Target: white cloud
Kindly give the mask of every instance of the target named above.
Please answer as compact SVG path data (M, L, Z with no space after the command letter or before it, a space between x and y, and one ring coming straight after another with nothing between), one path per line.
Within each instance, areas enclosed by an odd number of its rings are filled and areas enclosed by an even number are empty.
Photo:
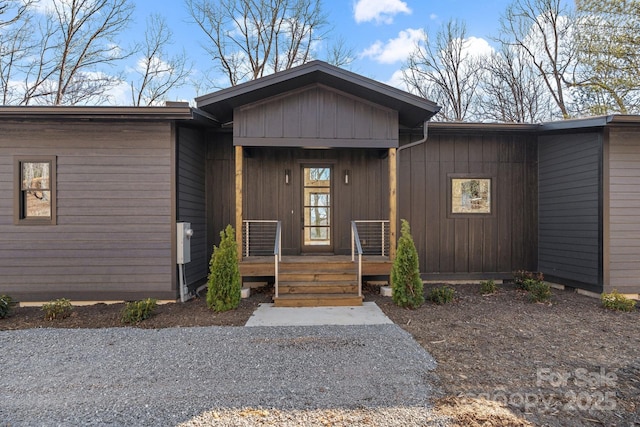
M354 18L357 23L373 21L377 23L382 23L389 24L393 22L393 17L400 13L411 14L412 12L405 2L400 0L357 0L354 6Z
M385 83L388 85L392 86L405 91L409 91L408 90L407 86L404 80L403 71L401 70L396 70L392 75Z
M463 47L466 53L471 56L478 57L486 56L491 54L494 52L494 48L484 39L471 36L465 39Z
M429 15L430 20L433 20L434 21L438 19L438 15L434 13L433 13Z
M412 29L410 28L399 32L398 37L389 40L385 43L377 41L370 46L361 53L361 57L369 57L377 62L385 64L390 64L405 61L414 50L418 42L422 40L426 37L423 29Z

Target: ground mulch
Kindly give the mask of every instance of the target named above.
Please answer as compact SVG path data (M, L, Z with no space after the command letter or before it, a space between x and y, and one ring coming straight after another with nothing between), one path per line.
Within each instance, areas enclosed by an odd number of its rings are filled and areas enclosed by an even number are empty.
M376 286L364 286L365 300L376 302L394 322L409 332L438 362L436 373L444 395L436 404L438 414L452 417L454 424L462 426L627 426L640 425L640 311L621 313L603 309L598 300L567 290L554 290L551 304L529 303L528 294L506 283L493 295L481 295L478 284L453 285L457 296L453 303L441 306L428 302L414 310L399 308L387 297L381 297ZM152 328L203 326L243 326L260 302L271 302L272 288L254 290L251 297L242 301L238 309L223 313L214 313L208 309L204 297L181 304L158 305L155 315L137 325L123 325L120 319L123 304L76 307L69 318L46 321L39 307L18 307L8 319L0 319L0 330L7 330L44 327L71 328L137 327ZM426 294L435 285L425 285Z

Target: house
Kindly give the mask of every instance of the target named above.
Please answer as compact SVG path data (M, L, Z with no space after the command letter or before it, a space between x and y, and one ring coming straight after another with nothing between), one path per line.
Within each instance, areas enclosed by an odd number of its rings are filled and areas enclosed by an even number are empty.
M266 280L277 283L277 305L359 304L361 279L388 277L401 217L410 221L424 280L508 279L515 270L540 270L552 281L597 293L614 289L637 296L640 291L640 248L638 244L640 189L640 116L615 116L542 124L490 124L429 122L439 108L432 102L316 60L305 65L197 98L197 109L178 104L165 107L0 107L0 291L26 302L62 297L78 300L128 300L149 297L176 299L182 282L192 290L205 282L213 246L219 242L218 232L231 223L235 228L243 281ZM188 245L190 262L177 266L179 242ZM175 223L189 222L193 237L180 236Z
M117 107L0 107L0 267L0 294L8 294L20 301L46 301L56 298L93 301L132 300L150 297L175 300L178 291L176 261L176 221L190 221L195 232L192 243L194 265L187 273L190 281L207 275L204 205L204 151L199 151L202 127L211 126L211 120L184 105L168 107L127 108Z

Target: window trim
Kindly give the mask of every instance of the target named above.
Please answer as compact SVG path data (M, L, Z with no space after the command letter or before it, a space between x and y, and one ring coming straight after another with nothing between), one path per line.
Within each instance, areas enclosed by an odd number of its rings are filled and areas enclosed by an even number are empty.
M14 157L14 225L57 225L57 181L56 177L57 167L57 156L43 156L19 155ZM22 185L22 165L25 163L44 163L46 162L50 164L49 170L50 188L51 198L50 203L51 217L33 218L25 217Z
M482 173L451 173L447 175L447 218L479 218L496 217L496 196L495 192L496 184L496 179L495 175ZM453 212L453 179L490 179L490 212Z

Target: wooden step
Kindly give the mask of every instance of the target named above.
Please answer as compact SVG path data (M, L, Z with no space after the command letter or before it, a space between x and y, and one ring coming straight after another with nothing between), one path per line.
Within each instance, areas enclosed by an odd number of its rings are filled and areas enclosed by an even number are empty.
M298 295L284 294L274 299L274 307L302 307L353 306L362 306L362 297L357 295L333 294L303 294Z
M284 282L324 282L357 281L357 274L354 272L288 272L284 273L280 272L279 277L279 281Z
M279 271L280 273L304 271L305 272L328 271L357 271L357 264L349 261L341 261L339 262L283 262L279 263Z
M279 282L279 293L282 294L358 294L358 286L355 280L354 281L344 282L329 281L325 282Z

